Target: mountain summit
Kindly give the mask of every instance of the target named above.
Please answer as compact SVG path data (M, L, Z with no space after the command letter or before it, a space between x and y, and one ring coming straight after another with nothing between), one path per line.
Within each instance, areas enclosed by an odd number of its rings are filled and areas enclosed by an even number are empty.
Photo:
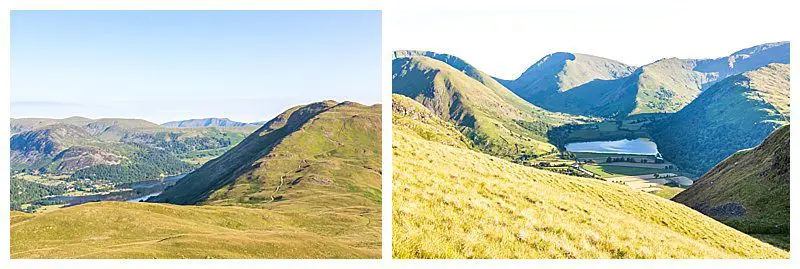
M584 84L596 80L611 80L629 76L636 68L620 62L590 55L564 52L557 52L546 56L535 63L516 79L511 81L501 80L499 81L525 100L533 100L547 97L551 95L567 91Z

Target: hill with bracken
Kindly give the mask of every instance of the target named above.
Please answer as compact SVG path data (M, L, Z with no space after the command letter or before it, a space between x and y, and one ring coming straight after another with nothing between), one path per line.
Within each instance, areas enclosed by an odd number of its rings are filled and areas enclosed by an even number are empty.
M777 240L775 245L789 249L790 197L790 130L788 124L775 131L756 148L738 151L718 164L686 190L673 197L674 201L684 204L739 230L768 241Z

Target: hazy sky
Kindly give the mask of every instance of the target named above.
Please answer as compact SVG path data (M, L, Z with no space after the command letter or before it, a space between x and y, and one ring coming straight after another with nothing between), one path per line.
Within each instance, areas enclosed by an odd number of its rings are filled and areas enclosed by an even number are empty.
M245 122L267 120L291 106L328 99L354 101L366 104L379 103L381 98L381 15L379 11L14 11L11 16L11 84L11 117L45 117L62 118L71 116L140 118L159 123L171 120L211 117L225 117Z
M713 58L725 56L740 49L768 42L787 41L791 15L789 7L781 8L775 5L758 5L755 1L752 5L719 5L715 7L682 5L672 9L663 7L648 9L640 7L633 8L617 7L583 9L526 11L486 11L482 10L436 11L408 10L396 12L386 19L389 34L388 44L394 49L420 49L456 55L491 75L507 79L516 78L529 66L547 54L560 51L590 54L620 61L627 64L639 66L664 58L672 57L687 58Z

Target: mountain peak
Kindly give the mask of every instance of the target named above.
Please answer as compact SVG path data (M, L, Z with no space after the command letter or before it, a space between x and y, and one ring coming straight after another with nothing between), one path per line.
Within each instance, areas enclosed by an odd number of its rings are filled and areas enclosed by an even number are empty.
M516 79L512 81L503 81L504 85L523 98L538 105L546 107L547 103L537 102L551 95L566 91L596 80L608 80L620 78L630 75L636 68L617 61L591 55L566 52L555 52L545 56L532 65Z
M323 189L330 193L350 192L356 189L358 194L380 192L380 175L375 173L380 167L380 161L374 157L380 155L380 106L366 106L353 102L324 101L292 107L267 123L224 154L183 178L178 183L150 201L178 204L244 204L270 207L276 202L302 198L303 203L313 199L326 199L318 190ZM267 187L255 189L251 188L254 182ZM337 174L341 169L346 169L353 174ZM357 182L361 177L369 177L368 182ZM355 165L342 168L342 162ZM372 199L369 194L363 199Z

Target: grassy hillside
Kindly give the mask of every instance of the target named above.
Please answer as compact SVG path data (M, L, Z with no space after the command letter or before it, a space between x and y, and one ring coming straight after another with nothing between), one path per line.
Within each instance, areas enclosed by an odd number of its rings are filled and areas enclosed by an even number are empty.
M703 174L725 158L739 150L756 146L778 127L788 123L790 119L789 100L790 85L789 76L790 66L785 64L771 64L764 67L727 78L706 90L690 104L677 113L654 125L652 136L665 158L678 165L681 169L697 174Z
M261 206L302 202L312 204L334 204L339 200L345 200L349 203L368 205L380 204L380 106L370 107L348 102L339 104L329 101L293 108L268 123L234 148L185 177L152 201L180 204L240 204Z
M582 59L578 56L566 57L562 54L549 55L535 64L522 76L514 81L504 82L510 89L529 101L549 110L574 114L607 117L626 117L632 115L655 113L670 113L678 111L688 104L704 90L716 83L730 76L762 67L772 63L789 63L789 42L778 42L764 44L741 50L727 56L711 59L691 59L665 58L643 66L630 72L630 68L614 61L600 58ZM552 89L561 89L554 93Z
M302 215L269 210L224 206L180 206L164 204L117 202L99 202L65 208L42 214L11 212L11 258L228 258L361 258L378 257L381 249L371 246L375 239L365 236L363 230L369 223L368 219L355 216L344 216L331 212L322 212L316 215Z
M737 152L718 164L691 187L672 199L693 208L745 233L756 234L782 235L784 244L775 244L788 249L789 245L790 181L789 167L790 161L790 130L788 124L773 132L762 144L755 148Z
M457 58L452 56L427 52L400 51L395 53L393 64L393 92L415 99L439 117L455 124L460 131L473 142L476 148L489 153L507 158L523 158L548 153L556 149L548 142L546 134L552 127L583 119L563 114L549 112L528 103L515 95L492 78Z
M636 191L621 185L594 179L572 177L523 166L468 149L466 145L457 142L459 135L443 121L427 120L423 122L403 118L397 111L420 111L406 114L418 118L432 118L401 97L393 97L393 109L397 115L393 117L393 257L398 258L744 258L788 258L788 253L726 226L687 207L653 195ZM446 145L437 141L443 137L448 138Z

